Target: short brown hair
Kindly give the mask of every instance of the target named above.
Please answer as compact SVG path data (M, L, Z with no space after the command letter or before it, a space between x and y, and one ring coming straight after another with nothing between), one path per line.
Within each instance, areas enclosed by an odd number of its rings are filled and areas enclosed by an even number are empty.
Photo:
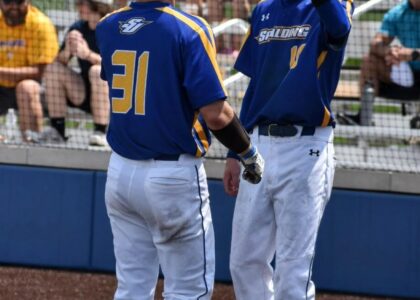
M113 7L110 5L98 2L94 0L77 0L76 3L76 5L80 5L84 4L84 3L88 5L91 10L91 11L96 12L101 16L99 17L103 17L112 11L113 11Z

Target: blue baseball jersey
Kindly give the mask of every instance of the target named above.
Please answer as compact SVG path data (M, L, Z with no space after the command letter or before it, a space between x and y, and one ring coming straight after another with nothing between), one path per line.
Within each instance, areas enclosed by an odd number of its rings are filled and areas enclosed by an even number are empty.
M410 5L408 0L407 0L402 3L392 8L389 12L385 14L380 30L380 32L388 36L398 38L403 46L416 49L420 48L420 12L413 9ZM420 71L420 60L415 62L408 62L414 71Z
M184 13L164 2L152 2L142 3L132 2L129 6L108 15L96 27L96 37L102 60L101 77L108 82L111 105L111 113L107 139L113 151L126 158L140 160L160 157L166 155L190 154L197 156L204 156L210 144L210 133L198 112L199 108L226 98L221 75L217 65L214 39L211 29L204 20Z
M326 126L333 125L334 121L330 106L339 78L340 69L344 55L344 48L348 33L344 36L344 41L340 47L332 46L324 24L321 20L317 10L309 0L266 0L259 3L253 11L251 26L245 41L235 64L235 68L251 78L250 83L244 97L240 115L240 119L248 131L258 124L267 123L290 124L306 126ZM343 24L349 25L353 7L351 0L341 2L336 5L346 20Z

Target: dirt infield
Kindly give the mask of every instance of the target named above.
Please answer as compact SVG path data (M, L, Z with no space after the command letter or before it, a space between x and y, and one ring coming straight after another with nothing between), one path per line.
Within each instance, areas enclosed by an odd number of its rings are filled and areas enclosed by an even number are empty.
M16 267L0 267L0 299L3 300L71 300L101 300L112 299L116 284L115 276L111 274L85 273L81 272L52 270L28 268ZM396 298L377 298L323 293L319 293L316 300L396 300ZM216 283L212 300L235 300L232 287L230 284ZM162 281L159 281L156 294L161 295L162 287ZM154 299L163 299L161 296Z

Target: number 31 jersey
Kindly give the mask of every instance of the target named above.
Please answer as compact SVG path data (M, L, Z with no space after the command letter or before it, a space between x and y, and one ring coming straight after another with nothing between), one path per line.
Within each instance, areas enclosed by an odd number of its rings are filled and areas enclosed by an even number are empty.
M191 154L197 156L204 156L210 143L210 134L198 112L201 107L226 98L221 76L216 60L215 44L211 30L205 21L182 12L163 2L154 2L142 3L132 2L129 6L104 17L96 28L96 37L102 59L101 77L108 82L111 105L111 113L107 139L113 151L126 158L138 160L156 158L165 155Z

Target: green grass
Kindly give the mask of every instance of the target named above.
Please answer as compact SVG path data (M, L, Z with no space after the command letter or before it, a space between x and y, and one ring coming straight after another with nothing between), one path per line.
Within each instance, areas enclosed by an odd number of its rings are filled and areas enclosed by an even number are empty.
M358 20L363 21L376 21L381 22L383 19L384 15L386 12L387 11L378 10L370 11L365 13L360 16Z
M356 69L360 69L361 64L362 60L361 58L356 58L351 57L347 58L344 65L343 64L343 68L349 68Z
M71 128L76 129L74 128L79 128L81 124L81 122L72 120L66 120L66 128ZM94 128L94 124L90 121L85 123L83 129L88 129L90 130Z
M70 8L70 5L68 0L32 0L32 4L41 10L45 12L45 10L53 9L60 10L66 10Z
M391 106L387 105L375 104L374 107L374 113L393 114L400 114L402 113L401 108L400 106ZM346 111L353 112L358 112L360 109L360 104L356 103L352 103L354 104L350 104L346 105Z
M334 138L334 144L337 145L356 145L357 143L356 139L352 138L348 138L336 136Z

